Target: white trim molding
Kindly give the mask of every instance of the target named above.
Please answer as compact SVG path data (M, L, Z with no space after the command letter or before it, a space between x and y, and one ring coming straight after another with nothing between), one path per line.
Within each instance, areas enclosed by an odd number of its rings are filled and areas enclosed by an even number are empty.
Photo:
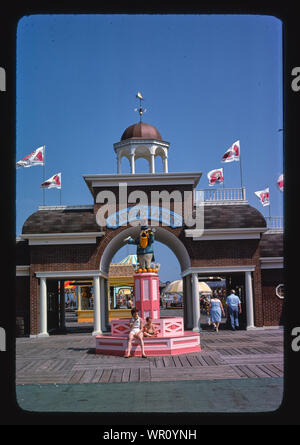
M200 267L191 267L185 270L181 273L181 276L184 277L193 273L203 274L203 273L207 274L208 273L217 273L217 274L221 273L242 272L253 272L255 269L255 265L244 265L240 266L222 266Z
M153 186L158 185L167 185L190 184L195 188L197 185L202 175L202 172L183 172L178 173L146 173L124 174L106 175L108 174L98 175L82 175L91 192L93 192L93 187L119 187L119 183L125 183L129 186L138 185L149 185Z
M41 211L46 210L44 211L54 210L52 211L65 210L90 210L94 209L94 205L78 205L74 206L62 205L55 205L53 206L38 206L38 210Z
M222 240L245 239L260 239L261 233L266 231L268 229L265 227L260 227L256 228L242 228L208 229L204 229L204 232L200 229L185 229L185 237L193 237L193 241L216 240Z
M23 239L29 241L29 245L50 245L73 244L95 244L97 237L102 237L106 232L81 232L79 233L60 233L22 234L19 236Z
M28 265L17 265L16 268L16 276L30 276L30 266Z
M99 270L83 270L71 271L67 271L63 270L65 271L36 271L34 275L38 278L63 278L67 279L76 278L80 278L84 279L85 278L102 277L107 279L108 278L108 274Z
M261 265L261 269L275 269L284 268L284 258L282 257L261 257L260 259Z

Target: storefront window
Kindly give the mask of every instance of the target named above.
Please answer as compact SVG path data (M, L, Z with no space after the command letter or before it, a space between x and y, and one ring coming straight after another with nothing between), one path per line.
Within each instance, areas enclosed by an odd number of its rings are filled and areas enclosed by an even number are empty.
M111 286L110 289L110 309L130 309L135 306L134 305L134 299L133 286Z
M93 287L91 286L80 286L80 294L81 310L92 310L93 308Z

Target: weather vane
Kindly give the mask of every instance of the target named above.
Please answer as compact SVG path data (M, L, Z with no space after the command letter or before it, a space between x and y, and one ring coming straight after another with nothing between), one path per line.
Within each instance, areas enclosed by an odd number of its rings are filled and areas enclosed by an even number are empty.
M136 96L139 100L140 101L140 105L139 108L135 108L134 111L138 111L140 116L140 122L142 121L142 117L143 113L147 111L147 110L142 108L141 103L142 99L143 101L144 99L141 93L139 91L136 95Z

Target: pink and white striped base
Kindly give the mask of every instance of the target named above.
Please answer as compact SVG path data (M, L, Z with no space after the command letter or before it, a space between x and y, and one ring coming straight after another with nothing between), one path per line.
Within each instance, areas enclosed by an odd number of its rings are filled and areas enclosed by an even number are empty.
M157 332L159 336L168 337L184 335L183 317L161 317L163 318L156 319L152 321L153 326L155 327ZM113 319L111 322L111 333L114 337L114 335L122 335L129 334L129 325L130 319ZM145 320L142 321L145 323Z
M201 334L189 331L184 331L182 335L169 336L167 337L160 336L153 338L144 338L144 344L145 352L147 356L176 355L202 351L201 350L200 341L200 335ZM122 356L127 353L128 335L103 335L96 336L96 353L98 354ZM141 348L139 342L134 339L132 345L131 355L136 356L141 356Z

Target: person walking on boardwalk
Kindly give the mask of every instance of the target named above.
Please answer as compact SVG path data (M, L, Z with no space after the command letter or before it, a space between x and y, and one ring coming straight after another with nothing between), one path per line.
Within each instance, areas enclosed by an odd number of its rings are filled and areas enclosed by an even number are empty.
M132 317L130 320L130 329L128 341L127 354L124 355L125 358L129 358L130 356L132 346L132 342L133 338L135 338L139 340L141 346L142 352L142 358L146 358L144 347L143 335L142 326L142 319L139 317L138 310L134 308L134 309L131 310Z
M235 294L235 290L231 290L231 294L227 297L226 301L226 305L228 309L228 313L230 318L231 327L233 331L234 330L239 327L239 315L242 311L241 306L241 302L238 296L236 295Z
M209 308L209 309L211 320L216 331L217 332L218 332L220 321L221 323L221 316L225 317L225 314L223 306L220 300L217 296L213 296L210 301Z

